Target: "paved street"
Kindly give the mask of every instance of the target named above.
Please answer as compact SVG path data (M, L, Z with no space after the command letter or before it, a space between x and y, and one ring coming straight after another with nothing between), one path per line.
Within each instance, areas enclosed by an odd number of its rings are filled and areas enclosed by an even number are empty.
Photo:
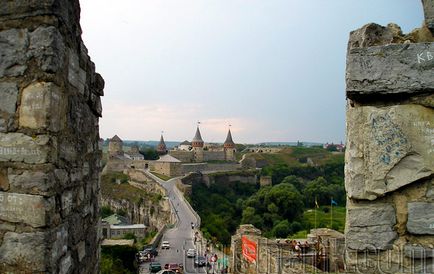
M198 221L195 215L185 201L180 192L175 185L177 179L175 178L166 182L146 172L166 189L171 203L172 208L176 215L178 220L174 228L168 229L164 235L162 241L169 241L170 245L170 249L161 250L161 241L158 250L159 254L154 260L161 263L162 267L167 263L182 263L184 266L184 273L206 273L205 269L201 268L194 268L193 263L193 258L186 258L186 251L190 248L198 249L199 253L203 256L204 252L201 247L202 245L198 242L196 247L193 242L194 236L196 230L191 228L191 223L196 225ZM140 273L149 273L149 263L145 263L140 266Z

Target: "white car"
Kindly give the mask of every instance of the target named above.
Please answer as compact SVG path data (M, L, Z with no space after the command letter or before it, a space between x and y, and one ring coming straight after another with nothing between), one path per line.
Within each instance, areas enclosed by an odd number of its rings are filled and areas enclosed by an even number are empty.
M194 249L188 249L186 255L187 257L191 258L196 256L196 250Z
M162 241L161 248L162 249L170 249L170 245L169 241Z

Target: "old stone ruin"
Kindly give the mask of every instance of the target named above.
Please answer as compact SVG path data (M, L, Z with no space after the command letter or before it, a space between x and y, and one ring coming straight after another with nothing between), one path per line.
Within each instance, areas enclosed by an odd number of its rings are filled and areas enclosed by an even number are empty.
M95 71L95 65L91 62L81 38L81 31L79 23L80 9L78 0L31 0L27 1L1 1L0 6L0 273L98 273L100 234L98 230L99 208L99 176L101 152L98 148L98 121L102 111L100 98L103 94L104 80Z
M345 176L345 181L348 199L347 206L346 239L346 271L352 273L434 273L434 267L434 42L434 0L424 0L423 4L426 18L424 26L407 35L403 35L399 27L393 23L385 27L375 24L368 24L351 33L348 45L346 77L347 113L347 142Z

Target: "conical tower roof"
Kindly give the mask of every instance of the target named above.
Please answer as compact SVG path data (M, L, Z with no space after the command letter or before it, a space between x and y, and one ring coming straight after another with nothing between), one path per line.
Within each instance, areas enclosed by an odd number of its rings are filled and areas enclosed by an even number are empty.
M234 147L235 145L234 141L233 143L232 135L230 129L228 131L227 137L224 143L224 147Z
M192 141L193 142L203 142L199 128L198 126L194 137Z
M167 152L167 148L164 140L163 135L161 135L159 144L157 146L157 152L161 153L165 153Z
M202 139L200 131L198 126L194 137L192 141L192 147L195 148L199 148L203 147L204 143L203 139Z

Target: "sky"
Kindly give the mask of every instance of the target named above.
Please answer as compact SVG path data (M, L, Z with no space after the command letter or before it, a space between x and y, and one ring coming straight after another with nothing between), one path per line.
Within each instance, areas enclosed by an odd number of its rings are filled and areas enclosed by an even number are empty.
M159 140L162 130L166 140L175 141L192 140L198 120L204 142L224 142L230 124L235 143L284 142L302 141L319 142L345 142L345 67L346 49L350 31L357 29L370 22L386 25L391 22L398 23L405 34L422 25L423 13L421 1L408 0L176 0L81 0L81 18L82 36L96 69L105 79L103 103L103 116L100 122L100 136L105 139L116 135L125 140Z

